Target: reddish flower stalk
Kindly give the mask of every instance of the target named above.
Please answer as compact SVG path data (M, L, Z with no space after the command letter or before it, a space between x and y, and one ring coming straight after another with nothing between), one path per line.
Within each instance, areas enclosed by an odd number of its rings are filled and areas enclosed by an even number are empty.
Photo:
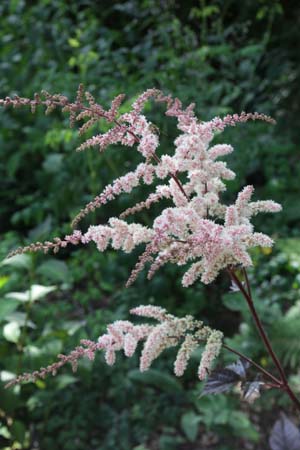
M246 269L244 267L243 270L247 288L246 290L243 285L237 276L233 268L228 268L229 275L234 283L236 284L246 300L250 311L259 333L261 337L263 343L267 350L270 357L273 361L280 375L280 383L279 388L287 392L290 398L300 412L300 402L293 391L289 385L288 380L282 365L277 356L268 337L263 325L256 310L253 299L251 293L250 285Z

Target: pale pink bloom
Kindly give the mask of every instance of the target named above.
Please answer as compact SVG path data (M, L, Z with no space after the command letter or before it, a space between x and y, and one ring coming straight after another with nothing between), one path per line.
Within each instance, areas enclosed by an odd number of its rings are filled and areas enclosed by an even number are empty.
M197 262L192 264L190 268L185 272L183 277L182 280L182 284L185 288L193 284L201 275L203 271L203 263L200 261Z
M165 309L157 306L151 305L141 305L141 306L131 309L130 312L132 314L137 315L142 317L151 318L155 319L161 322L162 322L167 319L166 318L166 313L167 313Z
M236 207L233 205L230 206L226 208L225 221L225 226L229 226L238 225L239 221L238 214Z
M140 361L140 371L142 372L148 370L154 360L167 348L176 345L176 340L172 338L169 338L170 330L171 332L169 323L163 323L160 325L155 327L148 337L144 345L141 356Z
M211 369L212 365L214 361L218 356L222 347L222 340L223 336L220 331L213 331L208 338L204 351L201 358L200 364L198 370L198 376L200 380L203 380L209 373Z
M241 215L242 215L244 211L244 210L248 205L254 191L254 187L250 185L247 186L243 188L243 189L238 195L235 205L240 216Z
M136 114L140 114L143 109L146 102L152 97L157 97L160 93L160 91L156 89L152 88L154 89L149 89L147 90L139 96L138 97L132 105L132 107L134 111Z
M197 340L193 335L189 334L185 337L183 344L181 346L176 358L174 365L174 371L175 375L179 377L183 375L187 367L191 355L195 349L199 346L199 342Z
M138 342L138 341L131 333L127 333L124 338L124 352L127 357L131 357L134 353L136 349Z
M180 265L192 264L183 277L183 286L189 286L200 277L203 283L210 283L228 266L249 267L252 263L248 250L255 245L271 246L273 242L269 237L255 232L250 218L260 212L277 212L282 207L271 200L251 201L254 189L251 185L243 188L232 206L222 203L221 193L226 189L225 181L234 179L235 173L228 169L226 163L217 159L232 152L234 148L227 144L210 145L214 137L226 127L253 120L261 120L272 123L272 119L260 113L245 113L216 117L206 122L198 120L194 113L194 104L184 108L180 100L165 96L156 89L150 89L140 95L133 104L131 110L123 114L118 113L124 95L117 96L108 111L98 104L90 93L85 93L89 107L84 106L84 92L81 87L73 104L65 96L44 93L45 100L37 96L33 101L17 97L4 99L0 104L17 106L28 105L34 108L39 105L45 105L48 111L59 105L70 114L70 120L87 120L83 127L88 128L100 118L106 119L113 126L109 130L82 143L81 149L96 145L103 149L112 144L136 145L137 151L146 159L136 169L118 178L80 212L75 219L74 226L89 212L125 193L129 193L142 182L152 185L156 178L170 178L166 185L155 187L145 200L122 213L122 219L166 198L171 203L154 218L152 226L147 227L137 223L129 223L119 218L112 218L104 225L91 226L86 233L76 232L62 239L56 238L53 242L37 243L16 252L54 249L55 252L69 244L95 242L99 251L104 251L109 245L128 253L141 244L147 245L129 278L127 285L132 283L147 263L151 263L149 278L161 267L168 263ZM142 112L145 103L151 98L166 105L166 116L176 117L179 135L174 142L174 151L170 154L163 154L160 158L155 154L160 141L156 129Z
M188 204L188 200L178 188L178 186L177 185L173 179L171 179L169 183L170 187L170 193L175 206L179 207L181 206L185 206Z
M114 350L108 349L105 353L105 359L106 363L110 366L114 365L114 364L116 360L116 355Z
M232 146L227 144L219 144L212 146L208 151L208 155L211 160L215 160L217 158L221 156L224 156L233 152L233 150L234 150Z
M106 133L97 135L87 140L77 148L78 151L82 151L90 147L99 147L100 152L101 151L105 150L108 146L112 144L116 144L122 141L124 136L128 129L125 125L120 126L116 126L112 128ZM132 144L133 145L134 141Z
M217 341L222 341L222 333L203 325L202 321L197 321L191 316L186 316L182 318L177 318L167 313L165 309L152 305L142 305L132 309L131 313L143 317L156 319L160 322L154 325L144 324L136 325L126 320L118 320L107 326L107 332L98 338L98 342L87 340L81 340L81 346L76 347L69 355L58 355L58 361L46 367L32 373L25 373L10 382L8 387L24 381L33 381L39 378L43 378L48 374L55 374L63 365L70 363L74 372L77 368L79 359L83 357L93 360L96 351L103 350L106 363L111 366L115 363L117 351L124 350L125 356L131 357L136 350L139 341L145 341L140 360L140 367L142 371L147 370L164 349L181 344L174 366L174 371L177 376L182 375L187 366L188 361L193 350L202 342L208 341L203 356L203 365L208 359L207 353L217 353L216 348Z
M107 111L105 116L108 121L111 122L116 118L118 111L125 97L125 94L120 94L116 97L115 97L111 104L111 107L109 111Z
M279 204L271 200L267 200L263 201L249 202L249 207L251 214L251 216L257 214L261 212L267 212L274 213L278 212L282 210L282 206Z
M151 157L155 152L159 144L159 140L157 135L149 130L148 128L143 134L143 135L137 148L144 157L147 158Z
M171 194L170 187L165 185L158 185L156 188L156 192L149 195L147 199L145 201L138 203L134 206L130 208L129 208L122 213L120 214L120 218L124 218L128 216L136 213L139 212L144 209L148 209L150 208L152 204L159 202L161 199L166 198L168 199L171 198Z

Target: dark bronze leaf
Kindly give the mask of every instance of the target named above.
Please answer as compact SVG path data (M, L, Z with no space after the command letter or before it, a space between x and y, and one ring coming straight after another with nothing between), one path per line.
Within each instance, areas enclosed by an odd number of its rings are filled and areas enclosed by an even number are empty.
M246 376L246 370L250 367L250 363L243 359L239 359L238 361L229 365L224 368L215 370L210 374L206 382L201 396L209 394L215 394L225 392L229 390L237 383L245 380Z
M298 428L294 424L284 413L281 413L281 417L277 420L272 430L271 435L269 439L269 443L271 450L300 450L300 432Z
M240 381L240 376L234 371L228 368L224 368L222 369L213 371L209 376L206 382L201 396L209 394L215 394L225 392L231 389L236 383Z
M225 367L235 372L241 378L245 379L246 377L246 372L249 367L250 367L250 363L244 359L241 358L236 362Z
M264 386L264 383L260 381L255 381L251 382L248 382L243 385L242 390L243 394L243 398L246 402L251 403L253 403L256 399L260 397L260 389L263 384Z

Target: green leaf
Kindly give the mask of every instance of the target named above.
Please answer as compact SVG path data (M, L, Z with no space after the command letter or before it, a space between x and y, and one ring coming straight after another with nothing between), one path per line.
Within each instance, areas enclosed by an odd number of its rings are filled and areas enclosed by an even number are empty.
M80 321L73 321L69 320L71 321L64 321L63 325L62 323L62 328L68 332L66 333L70 336L74 335L79 329L82 329L86 322L84 320Z
M8 276L1 276L0 279L0 289L5 286L5 285L9 280L10 277Z
M12 299L0 299L0 322L1 322L6 319L7 316L16 310L16 309L19 305L19 301Z
M247 306L245 300L243 296L240 292L231 292L233 293L228 293L223 295L222 297L222 301L225 306L230 310L235 311L243 311L247 309Z
M19 339L21 332L21 330L19 324L16 322L10 322L3 327L3 335L6 340L10 342L17 343Z
M181 436L175 435L171 435L163 434L159 439L159 449L162 450L174 450L180 447L178 446L183 443L183 437Z
M55 282L65 282L69 281L70 276L67 264L64 262L54 258L45 262L37 269L37 273L43 275L51 280Z
M10 439L11 437L11 436L10 432L6 426L1 426L0 429L0 436L1 436L6 439Z
M137 369L133 369L135 370L130 371L128 375L131 380L142 383L147 385L151 385L160 389L167 392L177 392L182 390L181 384L172 376L154 369L150 369L145 372L141 372Z
M5 295L6 298L14 299L19 301L22 302L36 301L44 297L49 293L57 289L56 286L55 286L54 286L32 285L30 289L24 292L11 292Z
M7 265L11 266L15 268L24 268L28 269L30 267L31 261L31 256L25 254L21 254L19 255L15 255L9 258L4 259L0 264L0 266L4 266Z
M229 424L233 427L235 434L235 435L243 437L255 442L259 441L259 434L253 426L246 414L240 411L232 411L229 416Z
M75 38L69 38L68 41L69 45L74 48L78 48L80 46L80 42Z
M16 373L15 375L14 373L3 370L3 371L0 372L0 379L1 381L6 383L10 381L16 377Z
M286 239L282 239L278 240L277 245L280 250L287 256L292 266L296 268L300 268L300 239L298 238L288 238Z
M26 313L18 311L15 311L11 313L6 317L6 321L11 322L17 322L21 328L26 323L28 327L35 328L36 328L36 326L32 321L27 319Z
M16 390L10 389L3 389L1 393L0 400L0 408L8 415L14 416L14 411L18 409L21 403L21 399Z
M10 432L11 432L13 438L20 443L23 444L24 442L25 437L26 429L23 423L17 420L15 420L10 428Z
M30 241L34 241L43 240L48 236L51 230L52 223L52 219L49 215L44 221L40 222L37 226L30 230L29 235L29 237Z
M78 380L77 378L71 375L67 374L62 374L64 375L58 375L55 380L56 380L56 386L58 390L61 389L63 389L69 385L72 384L76 383Z
M57 171L61 170L63 162L63 155L58 153L53 153L48 155L43 163L43 169L47 172L51 174L55 174Z
M190 442L195 442L198 433L199 423L201 421L201 417L193 412L194 411L190 411L186 413L181 417L181 426L186 436Z

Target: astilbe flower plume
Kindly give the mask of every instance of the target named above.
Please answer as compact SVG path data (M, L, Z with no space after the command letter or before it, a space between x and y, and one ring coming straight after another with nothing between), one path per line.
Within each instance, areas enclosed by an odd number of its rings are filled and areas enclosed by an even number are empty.
M16 97L0 101L0 105L17 107L28 104L34 110L39 105L45 105L47 113L58 107L69 113L72 126L75 121L87 120L79 131L83 133L101 118L112 124L110 130L92 137L79 146L79 151L96 146L102 152L111 144L120 144L130 147L137 145L137 151L146 159L136 169L115 180L81 210L72 223L76 228L83 217L123 193L129 193L142 182L149 185L158 180L166 180L165 184L158 184L148 198L123 212L119 218L110 218L107 225L92 226L84 233L77 229L64 239L57 238L52 242L38 243L16 250L12 254L26 251L51 250L57 251L70 243L76 244L94 242L101 253L109 246L128 252L143 243L146 247L128 281L128 285L134 281L147 262L151 262L148 278L152 277L158 268L170 262L179 265L191 264L183 276L183 286L191 286L199 277L204 284L212 282L221 271L229 266L249 266L253 263L247 250L255 246L272 247L273 240L265 234L255 232L250 218L260 212L280 212L280 205L272 201L252 201L253 187L248 185L239 193L234 205L225 205L221 200L221 192L227 189L224 181L231 180L236 176L220 158L232 152L234 148L227 144L211 145L213 138L227 127L251 120L262 120L273 123L273 119L258 113L247 113L228 115L223 118L217 117L207 122L199 121L193 111L193 104L184 109L180 101L164 95L159 90L149 89L137 98L130 112L118 114L124 95L119 95L112 101L111 108L107 111L80 85L75 103L70 102L65 96L43 93L44 99L38 95L32 100ZM158 157L156 151L159 146L159 138L156 129L142 113L144 105L151 98L166 105L166 115L177 118L177 127L180 133L174 143L175 147L173 155L164 155ZM128 223L124 219L163 199L167 199L171 203L154 220L151 228L138 223Z
M67 363L71 364L73 371L77 371L78 360L84 356L93 361L96 351L103 350L105 354L105 360L108 365L113 365L116 360L116 352L122 350L127 357L131 357L136 351L139 342L144 341L143 347L140 359L140 371L147 371L153 362L165 349L179 345L180 346L174 366L174 373L179 377L185 372L188 361L192 353L198 346L207 341L199 367L199 378L203 379L209 372L221 349L223 334L204 325L202 321L195 320L192 316L186 316L182 318L178 318L170 314L163 308L150 305L143 305L131 310L131 314L156 320L158 324L134 324L127 320L118 320L108 326L106 333L99 337L98 342L87 340L81 340L81 346L76 347L69 355L58 355L59 361L37 371L21 375L7 384L7 388L23 381L34 381L49 374L56 375L57 371Z
M52 95L44 91L32 100L16 96L0 100L0 106L30 106L33 113L39 105L46 107L46 114L59 107L69 114L71 127L77 122L83 122L80 129L80 135L104 118L109 125L109 130L93 136L78 147L79 152L96 147L103 153L111 143L136 148L143 160L135 169L116 179L83 208L73 220L74 232L68 236L43 243L39 242L13 251L11 255L28 251L56 251L70 244L76 245L94 242L101 253L110 245L127 253L143 243L145 247L126 285L132 284L146 265L150 264L148 278L152 277L158 269L168 263L179 265L189 265L182 278L183 287L191 286L200 278L204 284L211 283L221 271L229 267L249 267L252 263L248 250L256 246L270 247L274 243L268 235L255 232L251 220L259 212L279 212L282 206L272 201L252 201L254 186L245 186L231 205L223 204L221 195L226 189L226 182L235 178L235 173L220 159L233 151L233 146L226 144L212 144L213 138L227 127L254 120L260 120L275 123L270 117L257 113L244 113L217 117L207 121L199 121L194 112L194 103L184 109L180 100L165 95L157 89L149 89L135 100L129 112L120 113L119 108L125 96L119 95L113 100L108 111L95 101L94 97L80 85L75 102L60 94ZM163 309L151 306L143 306L131 311L136 314L158 320L158 325L134 325L128 321L118 321L108 326L107 334L100 337L98 342L85 341L67 356L62 355L57 363L32 374L25 374L12 382L30 379L52 373L69 361L75 370L79 356L87 356L92 360L96 350L104 349L107 364L114 364L116 351L123 349L126 356L131 356L135 351L139 341L145 341L140 360L140 370L146 370L165 348L181 344L174 366L175 374L179 376L183 374L193 350L202 342L206 342L198 373L200 380L205 377L222 346L222 333L204 326L189 316L179 319L166 313ZM91 212L124 193L130 193L142 183L154 186L149 196L121 213L119 217L111 217L106 224L90 226L85 232L78 229L80 221ZM156 125L152 124L142 113L145 104L150 98L166 108L165 115L176 119L179 136L174 140L174 153L158 156L159 136ZM152 206L162 200L170 202L154 219L152 225L148 227L138 222L126 222L126 218Z

